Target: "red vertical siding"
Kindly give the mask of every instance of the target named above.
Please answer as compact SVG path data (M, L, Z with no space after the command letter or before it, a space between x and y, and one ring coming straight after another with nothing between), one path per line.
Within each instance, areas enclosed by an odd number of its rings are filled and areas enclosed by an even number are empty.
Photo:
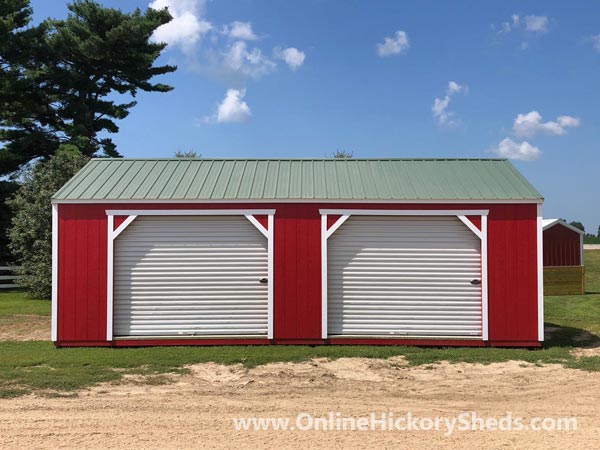
M318 339L321 335L321 283L320 216L318 209L314 205L298 204L277 205L275 220L275 289L274 330L276 339Z
M544 231L543 236L543 262L544 266L581 266L581 242L580 234L558 223Z
M105 210L96 206L79 207L75 205L59 205L59 308L58 321L59 339L64 341L79 340L97 341L106 339L106 270L107 226Z
M481 230L481 216L467 216L467 219L472 222L475 226L477 228L480 230Z
M536 205L517 205L485 204L471 205L359 204L310 204L304 203L262 204L217 204L204 205L182 204L138 204L84 205L64 204L59 206L59 341L66 345L71 343L99 345L106 340L106 272L107 224L105 209L275 209L274 276L274 333L277 342L298 340L319 341L321 334L321 217L318 209L488 209L488 243L489 319L490 341L495 345L537 342L537 262Z
M264 228L268 230L268 216L266 215L255 215L254 217Z
M488 218L488 268L489 290L489 323L490 339L498 341L521 340L537 340L537 216L536 205L495 205L490 211Z

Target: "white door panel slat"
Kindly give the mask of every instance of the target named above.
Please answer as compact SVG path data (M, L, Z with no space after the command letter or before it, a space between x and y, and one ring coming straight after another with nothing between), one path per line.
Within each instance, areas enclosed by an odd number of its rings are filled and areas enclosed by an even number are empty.
M471 285L472 280L481 278L480 239L457 218L452 216L351 216L327 241L328 262L328 334L334 336L428 336L475 337L482 335L482 306L481 285Z
M199 336L203 335L236 336L266 336L268 327L268 286L258 281L268 277L268 255L266 238L243 216L140 216L127 227L115 241L114 266L114 333L116 337L137 336Z

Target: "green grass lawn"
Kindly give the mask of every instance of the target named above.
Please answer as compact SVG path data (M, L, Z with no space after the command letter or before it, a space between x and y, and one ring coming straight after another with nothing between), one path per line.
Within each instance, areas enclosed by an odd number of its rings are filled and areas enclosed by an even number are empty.
M13 315L34 315L49 316L51 313L51 303L46 300L31 299L26 297L21 290L0 290L0 316Z
M573 327L586 331L590 333L589 339L600 339L600 250L589 250L585 252L584 257L586 268L586 295L582 296L549 296L545 298L545 321L547 325L566 327Z
M484 348L430 348L383 346L272 346L166 347L117 349L105 348L73 348L55 349L51 343L38 341L22 342L0 342L0 397L12 397L34 392L44 395L64 395L100 382L120 380L124 374L147 375L149 384L165 373L186 373L185 365L203 362L214 362L226 364L240 363L250 367L271 362L302 361L318 357L336 358L349 357L385 358L402 354L411 365L431 364L441 361L479 363L484 364L514 360L535 364L557 363L566 367L600 372L600 356L578 358L569 353L573 347L594 344L600 341L600 251L587 251L586 256L588 294L584 296L546 297L545 314L547 326L558 328L540 350ZM13 314L49 315L50 303L26 298L23 294L14 291L0 294L0 318Z

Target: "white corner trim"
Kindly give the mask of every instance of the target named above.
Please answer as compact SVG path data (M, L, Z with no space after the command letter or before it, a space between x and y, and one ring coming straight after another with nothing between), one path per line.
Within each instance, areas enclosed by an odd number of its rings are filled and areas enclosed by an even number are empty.
M269 239L269 231L252 215L246 214L245 216L252 224L253 225L268 239ZM270 215L267 217L271 217Z
M137 215L130 215L125 219L117 229L112 232L112 239L114 240L136 219Z
M544 297L543 274L543 226L542 205L538 203L537 208L537 273L538 307L538 339L540 342L544 341Z
M158 216L183 215L215 215L219 216L230 215L271 215L275 214L275 209L247 209L243 210L237 209L190 210L165 209L155 210L147 209L149 210L106 210L106 214L109 216L114 215L135 215L139 216L146 215Z
M320 209L320 215L356 215L379 216L462 216L466 216L470 215L475 216L487 216L490 210L433 210L429 209L425 210L367 210L339 209Z
M274 339L274 260L274 214L268 214L268 228L267 232L268 246L268 304L268 339Z
M327 339L328 335L327 325L328 323L328 289L327 274L328 270L327 263L327 215L323 214L321 217L321 280L322 298L321 302L322 316L321 320L322 330L321 335L322 339Z
M580 265L583 266L584 266L584 238L583 234L580 234L580 261L581 259Z
M114 271L114 215L108 215L107 220L107 294L106 339L108 341L113 341L113 299L114 291L113 293Z
M52 295L51 313L52 317L51 322L51 341L56 342L58 337L58 262L58 242L59 238L58 213L58 205L54 204L52 206Z
M326 239L328 239L350 216L351 215L342 215L326 232Z
M483 231L476 227L466 216L462 215L457 215L458 219L462 221L479 239L483 240L484 236L483 235ZM486 216L481 216L482 218L482 224L483 222L483 217L488 217ZM483 224L482 227L483 229Z
M482 337L484 341L489 341L489 326L488 289L488 217L482 214L481 219L481 271L482 313Z

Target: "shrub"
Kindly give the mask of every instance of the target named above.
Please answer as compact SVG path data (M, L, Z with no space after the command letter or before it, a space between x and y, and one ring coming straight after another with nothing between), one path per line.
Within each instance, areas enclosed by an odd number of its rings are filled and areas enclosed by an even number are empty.
M20 267L16 273L21 276L19 283L26 290L30 296L38 298L50 298L52 283L52 217L51 198L68 180L84 166L88 160L74 145L61 145L56 154L46 162L37 162L24 169L21 178L21 186L13 198L7 202L13 211L13 215L9 232L9 246Z

